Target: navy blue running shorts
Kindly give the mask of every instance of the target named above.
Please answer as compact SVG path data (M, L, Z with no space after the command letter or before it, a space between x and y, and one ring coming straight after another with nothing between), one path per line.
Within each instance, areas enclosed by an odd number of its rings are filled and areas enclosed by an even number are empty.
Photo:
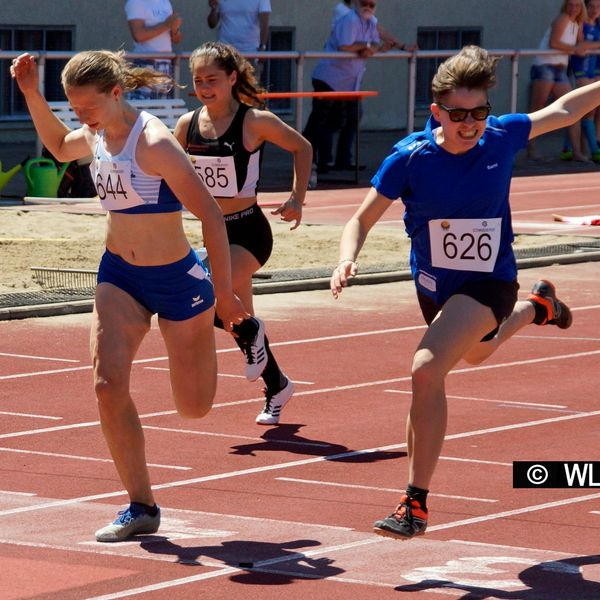
M193 250L183 259L170 264L154 266L138 266L128 263L121 257L106 249L100 263L97 280L98 284L108 282L124 291L150 312L168 320L179 321L189 319L211 308L215 303L214 290L210 275Z
M498 331L500 325L512 312L517 299L519 284L515 281L511 282L490 278L466 283L452 295L461 294L472 298L481 304L491 309L497 322L498 326L483 337L481 341L488 341L494 338ZM418 300L423 315L427 324L431 324L442 307L434 302L429 296L417 291Z

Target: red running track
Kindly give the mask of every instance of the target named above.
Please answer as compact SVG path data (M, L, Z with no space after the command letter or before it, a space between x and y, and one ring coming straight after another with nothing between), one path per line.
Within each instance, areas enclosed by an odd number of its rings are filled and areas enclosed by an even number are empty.
M523 295L537 278L550 278L574 311L574 326L568 331L530 326L481 366L458 365L448 377L449 421L447 437L432 487L430 527L426 536L403 544L371 534L371 523L391 511L406 481L404 423L410 400L410 363L423 328L411 282L349 288L336 303L323 291L258 296L257 312L266 319L279 361L297 384L297 394L285 409L280 426L265 428L253 424L262 404L260 386L241 379L241 356L226 335L218 333L220 385L215 407L203 421L186 421L173 414L164 349L155 326L142 347L133 370L132 387L145 429L151 474L164 518L160 533L117 545L96 544L92 533L110 520L126 501L101 435L92 390L88 343L89 315L0 322L0 590L2 599L161 598L277 598L378 599L408 597L587 599L600 598L600 489L512 489L513 460L597 460L600 423L598 360L600 353L600 286L597 262L525 270L520 273Z

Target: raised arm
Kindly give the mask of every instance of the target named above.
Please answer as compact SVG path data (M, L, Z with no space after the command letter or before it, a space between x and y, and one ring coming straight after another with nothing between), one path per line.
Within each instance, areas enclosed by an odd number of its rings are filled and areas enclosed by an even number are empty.
M12 61L10 69L11 75L16 81L25 99L36 130L42 142L55 158L62 162L68 162L85 157L92 153L92 141L95 134L86 126L73 131L58 119L39 90L39 77L35 58L30 54L24 53Z

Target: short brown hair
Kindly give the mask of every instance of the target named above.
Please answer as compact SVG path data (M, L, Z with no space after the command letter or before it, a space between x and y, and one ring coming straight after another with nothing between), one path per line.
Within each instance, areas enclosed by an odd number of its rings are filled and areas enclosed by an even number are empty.
M432 81L431 88L434 102L438 102L447 94L459 88L482 90L487 91L495 85L496 81L495 69L500 57L491 57L486 50L477 46L471 45L463 47L459 53L449 58L440 65Z

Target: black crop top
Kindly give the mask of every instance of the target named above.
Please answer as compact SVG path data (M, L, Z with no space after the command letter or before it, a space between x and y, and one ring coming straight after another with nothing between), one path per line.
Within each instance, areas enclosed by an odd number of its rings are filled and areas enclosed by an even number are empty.
M186 149L191 157L197 171L213 195L217 197L250 197L255 196L260 174L260 165L264 143L251 153L243 146L243 129L244 117L251 107L241 103L229 127L223 135L218 138L206 138L200 134L198 122L201 108L195 109L186 135ZM204 157L217 157L211 161Z

